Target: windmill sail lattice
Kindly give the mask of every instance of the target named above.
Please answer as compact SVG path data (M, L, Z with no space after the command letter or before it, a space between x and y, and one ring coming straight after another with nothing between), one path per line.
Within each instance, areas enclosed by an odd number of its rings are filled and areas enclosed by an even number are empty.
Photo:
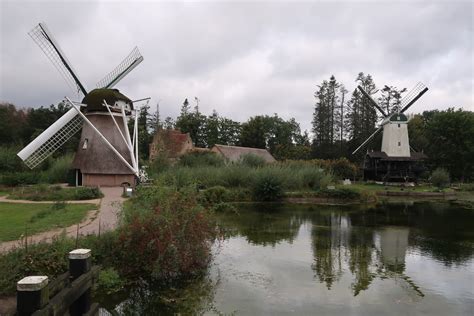
M144 60L136 46L129 55L112 71L97 83L97 88L111 88L117 83L126 75L131 71L139 64Z
M53 124L44 131L27 146L17 154L25 163L28 167L32 169L37 166L62 146L62 145L79 131L81 130L83 123L82 117L77 113L76 109L72 108L67 112Z
M67 59L59 46L52 35L48 30L45 24L40 23L28 33L30 36L41 49L65 80L72 89L82 92L85 96L88 93L78 78L77 74L75 72L70 63Z

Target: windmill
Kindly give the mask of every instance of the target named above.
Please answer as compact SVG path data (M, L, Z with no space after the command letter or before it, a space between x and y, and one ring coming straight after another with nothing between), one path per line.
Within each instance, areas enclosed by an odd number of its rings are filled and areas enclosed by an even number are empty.
M429 90L424 84L419 82L401 101L400 106L391 113L386 113L359 84L358 88L360 91L381 114L383 118L382 122L375 132L366 139L352 154L356 153L376 136L381 131L383 131L381 151L375 151L367 152L364 162L364 178L372 180L393 181L405 181L413 179L415 180L424 169L421 162L427 157L422 153L412 151L409 143L408 126L408 117L403 113L409 108L424 94Z
M74 102L66 97L65 102L72 108L50 126L17 154L29 168L34 168L40 164L82 129L80 142L73 161L76 177L76 185L97 186L113 186L125 183L134 185L139 174L138 157L138 137L137 112L133 104L150 98L133 101L113 87L140 63L144 60L137 47L112 71L97 83L97 88L88 92L58 44L44 23L40 23L28 33L50 60L69 85L85 96L81 102ZM130 119L134 120L133 132L131 137L127 123Z

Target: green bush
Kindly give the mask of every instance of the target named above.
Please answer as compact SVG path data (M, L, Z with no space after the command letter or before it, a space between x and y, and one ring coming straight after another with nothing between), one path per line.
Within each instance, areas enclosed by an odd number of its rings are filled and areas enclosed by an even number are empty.
M25 169L24 165L20 158L17 155L21 148L17 147L0 147L0 173L4 173L15 172L21 171Z
M339 199L346 200L354 200L359 199L361 198L361 194L357 191L353 189L349 188L347 188L341 187L343 188L329 189L322 189L318 191L318 195L323 196L329 198Z
M447 170L443 168L436 168L438 169L434 170L431 176L431 182L432 184L440 189L442 189L448 186L450 182L450 179L449 174Z
M149 169L149 173L152 174L159 174L167 170L171 165L171 163L166 153L164 152L160 152L150 163Z
M9 198L16 199L22 199L36 201L54 201L77 200L83 200L94 199L102 197L103 195L99 188L95 187L86 187L64 188L60 186L52 186L44 184L35 185L16 188L10 192Z
M84 200L95 199L103 197L102 193L98 187L80 187L75 190L74 195L74 199L77 200Z
M252 195L254 200L259 201L277 201L283 197L283 188L281 179L274 173L268 172L264 172L266 173L259 174L255 180L252 189Z
M225 168L221 174L222 180L224 186L233 188L238 187L243 187L248 186L250 179L250 173L251 171L249 167L234 165L230 165Z
M0 175L0 184L7 186L11 186L16 187L16 186L25 185L36 184L40 182L40 178L39 174L34 172L28 171L23 171L25 172L6 173L2 175Z
M200 192L200 200L202 204L207 205L212 205L228 201L230 196L230 192L225 187L221 186L214 186Z
M194 167L212 166L216 167L223 166L225 163L224 159L220 156L213 152L207 151L193 151L180 157L178 164L179 166Z
M41 182L50 183L63 183L68 182L68 176L70 171L73 158L73 154L69 154L58 158L51 162L49 168L41 173Z
M241 155L239 159L238 163L244 166L255 168L263 167L266 163L265 159L261 157L251 153L246 153L248 154Z
M108 294L112 294L118 292L123 289L125 283L118 273L114 268L107 268L100 271L97 283L96 284L97 289L104 293Z
M338 158L340 159L331 160L331 161L329 165L332 172L336 178L341 179L351 179L355 178L358 169L356 165L355 164L350 162L347 158Z

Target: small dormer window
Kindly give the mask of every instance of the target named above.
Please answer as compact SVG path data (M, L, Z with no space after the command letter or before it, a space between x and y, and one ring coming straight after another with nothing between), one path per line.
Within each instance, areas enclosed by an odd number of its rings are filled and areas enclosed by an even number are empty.
M83 143L82 148L83 150L87 149L88 143L88 138L85 138L84 142Z

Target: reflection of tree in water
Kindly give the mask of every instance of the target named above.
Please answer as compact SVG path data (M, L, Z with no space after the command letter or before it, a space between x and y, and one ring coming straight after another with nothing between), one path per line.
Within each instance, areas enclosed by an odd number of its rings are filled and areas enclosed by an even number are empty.
M349 240L349 250L350 256L348 260L349 270L356 277L351 286L355 297L362 291L368 289L368 288L375 276L373 269L370 269L372 262L372 254L374 249L373 242L372 230L364 228L352 228Z
M297 235L301 225L306 219L295 209L290 206L282 206L272 205L270 211L266 205L254 204L256 205L246 205L245 208L239 209L238 214L219 214L219 225L227 231L228 235L240 235L246 237L247 241L252 244L267 246L267 245L274 246L282 241L293 242Z
M213 303L215 284L207 277L198 278L178 287L168 287L164 289L160 289L152 288L146 285L133 288L128 294L127 299L118 305L111 314L122 315L188 315L203 314L210 311L216 311Z
M343 249L347 243L347 233L350 229L350 224L347 220L346 216L341 215L341 213L331 213L331 216L320 216L313 224L311 235L312 235L312 246L315 259L312 267L320 282L325 283L328 289L330 289L335 281L338 281L342 273L342 264L344 253L342 253Z

